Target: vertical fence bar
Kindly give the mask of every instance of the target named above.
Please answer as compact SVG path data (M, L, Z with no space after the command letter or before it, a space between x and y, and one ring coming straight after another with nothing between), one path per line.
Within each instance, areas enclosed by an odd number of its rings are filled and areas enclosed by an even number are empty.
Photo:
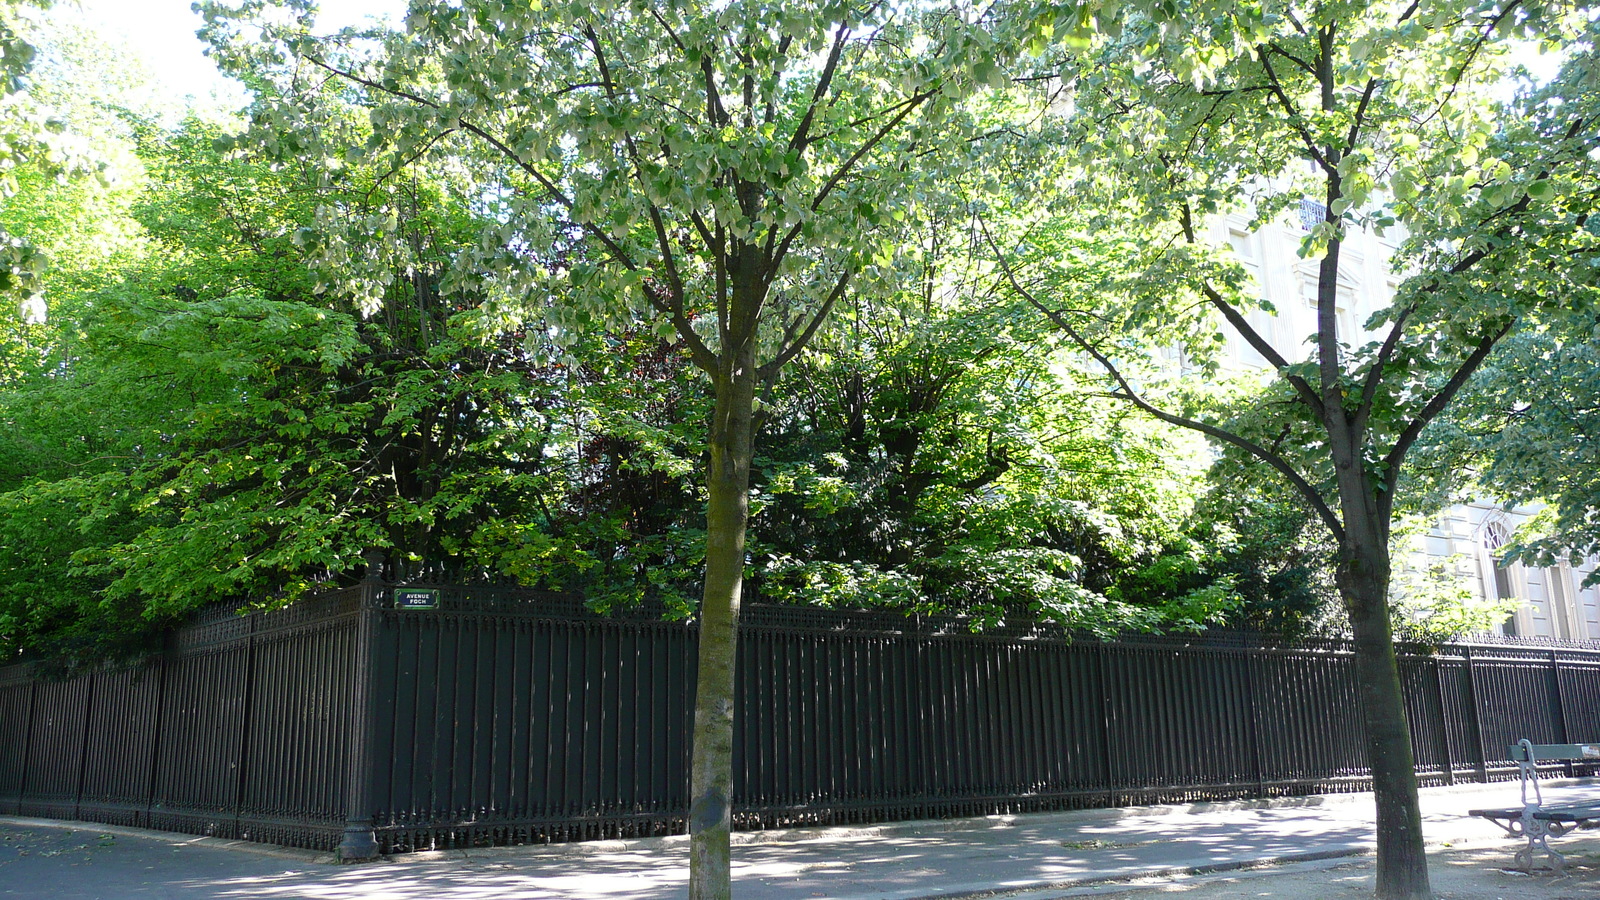
M81 810L88 762L90 733L94 708L95 688L99 672L90 672L85 701L84 720L79 743L79 763L76 782L73 819L81 819Z
M1557 651L1553 649L1549 651L1553 723L1557 736L1557 743L1567 743L1571 739L1560 675L1560 664ZM1567 766L1570 775L1570 762Z
M1433 698L1438 717L1438 726L1442 773L1446 785L1455 785L1455 773L1454 759L1450 742L1450 726L1445 705L1443 689L1442 662L1437 656L1429 657L1433 679Z
M243 672L244 680L241 712L239 720L238 767L233 800L234 836L240 838L244 836L242 823L243 811L247 793L247 777L251 755L250 742L252 738L251 720L254 713L253 709L257 671L257 647L256 628L259 618L252 615L247 618L249 630L247 636Z
M1113 786L1114 780L1113 761L1111 755L1112 740L1111 706L1110 687L1106 660L1107 648L1104 640L1096 643L1096 660L1100 715L1100 740L1098 749L1101 760L1100 770L1102 786L1105 791L1107 805L1115 805L1116 795Z
M37 712L38 681L36 677L30 683L27 722L24 730L23 749L21 760L21 772L19 776L16 814L21 815L26 796L35 723Z
M1471 647L1463 648L1467 680L1468 696L1469 733L1474 737L1474 748L1476 752L1477 774L1479 783L1488 783L1487 758L1482 728L1482 719L1476 670L1474 666Z
M361 585L350 679L351 701L346 791L346 826L337 851L339 859L346 861L374 859L379 851L374 832L373 783L373 733L372 689L374 644L379 601L384 589L381 574L383 555L375 550L366 554L367 573Z
M1556 743L1567 743L1569 739L1569 731L1561 682L1559 658L1556 650L1552 649L1549 653L1550 663L1550 675L1552 724L1557 734ZM1570 760L1562 763L1565 777L1574 776L1574 766Z
M1250 648L1245 648L1242 652L1242 660L1244 671L1244 687L1250 725L1250 755L1257 796L1262 797L1266 796L1262 748L1261 722L1257 694L1256 659L1260 654Z
M143 826L150 827L156 798L162 752L163 728L165 717L167 678L169 663L164 660L159 663L159 680L153 710L155 718L151 748L150 762L146 792Z

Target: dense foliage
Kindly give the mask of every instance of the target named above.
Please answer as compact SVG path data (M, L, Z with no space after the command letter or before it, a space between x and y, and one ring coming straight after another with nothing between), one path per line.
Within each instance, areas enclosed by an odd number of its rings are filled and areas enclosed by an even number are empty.
M693 615L703 555L705 493L697 485L710 409L703 375L689 365L681 338L661 337L645 317L574 332L566 292L508 309L503 289L462 268L484 262L482 232L507 213L458 168L315 157L300 144L250 149L231 128L192 118L173 130L105 99L87 105L121 123L98 143L119 177L62 183L53 165L23 166L0 222L51 254L48 321L9 319L5 390L0 394L1 638L7 648L81 657L139 650L161 626L206 603L283 601L323 580L354 577L366 548L383 548L404 567L584 592L601 609L658 596L680 615ZM1096 629L1198 627L1220 621L1242 601L1220 552L1182 527L1195 491L1193 475L1168 466L1165 441L1148 426L1090 401L1074 367L1033 321L974 303L971 241L965 253L919 254L917 265L875 265L815 345L765 391L753 479L756 537L747 564L757 590L774 601L972 612L979 624L1023 612ZM81 35L57 49L34 94L62 103L87 58L113 86L129 77ZM363 140L370 127L336 91L310 105L325 139ZM263 83L262 110L289 102Z
M385 548L404 565L585 593L602 609L655 595L690 616L703 538L703 497L694 484L707 409L697 376L672 344L644 330L611 331L559 348L541 342L537 321L505 333L486 331L470 297L440 297L440 272L472 213L445 183L407 180L375 199L372 176L348 171L334 184L222 150L230 140L214 126L191 119L174 132L139 126L140 186L83 193L40 182L23 222L42 245L96 226L111 233L109 254L60 259L49 280L55 318L29 327L30 365L16 367L0 399L0 573L6 586L0 632L10 647L73 655L138 650L157 628L206 603L291 598L323 579L355 576L367 547ZM1007 334L991 313L956 310L855 318L775 386L763 416L751 572L763 597L788 602L974 612L982 622L1035 611L1086 627L1194 627L1218 620L1234 595L1214 592L1195 541L1179 533L1195 488L1164 462L1160 435L1090 400L1037 332ZM327 289L304 261L305 226L337 203L344 217L394 216L399 239L432 246L437 265L394 278L371 316ZM1175 554L1187 561L1182 580L1164 580Z
M1597 320L1589 315L1556 327L1524 330L1512 336L1466 389L1460 403L1431 435L1422 450L1436 489L1435 502L1446 502L1458 493L1476 491L1513 504L1537 506L1539 511L1505 549L1506 556L1530 565L1551 566L1564 561L1577 566L1600 554L1600 410L1600 346L1593 335Z

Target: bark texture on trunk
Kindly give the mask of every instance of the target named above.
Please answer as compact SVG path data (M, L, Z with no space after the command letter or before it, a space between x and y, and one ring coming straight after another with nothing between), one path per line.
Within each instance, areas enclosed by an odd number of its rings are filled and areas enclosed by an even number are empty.
M756 380L753 359L743 359L716 378L716 401L710 436L705 581L699 619L699 647L692 741L690 798L690 900L726 900L731 897L730 846L735 667L748 512L748 487L753 445L753 414Z
M1373 547L1352 546L1361 536L1359 527L1348 531L1337 574L1338 585L1351 622L1355 648L1355 674L1362 705L1369 763L1375 796L1377 861L1376 895L1383 900L1429 900L1433 899L1424 847L1414 755L1395 650L1387 597L1390 569L1386 543Z

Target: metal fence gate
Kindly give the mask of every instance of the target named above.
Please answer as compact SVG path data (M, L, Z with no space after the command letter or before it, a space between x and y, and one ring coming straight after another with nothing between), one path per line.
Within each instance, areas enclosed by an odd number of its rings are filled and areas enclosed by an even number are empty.
M510 589L442 586L436 609L395 608L391 586L370 581L277 611L241 616L215 611L174 635L165 654L143 666L48 681L21 664L0 671L0 813L82 819L333 850L349 823L372 828L383 850L674 833L685 829L695 629L643 613L611 618L591 614L576 598ZM955 621L747 604L741 625L735 749L735 825L745 829L1362 789L1367 785L1350 648L1338 640L1291 644L1224 634L1094 641L1031 623L973 635ZM1521 737L1541 742L1600 741L1600 649L1511 642L1448 646L1401 659L1418 769L1426 784L1510 775L1503 748Z

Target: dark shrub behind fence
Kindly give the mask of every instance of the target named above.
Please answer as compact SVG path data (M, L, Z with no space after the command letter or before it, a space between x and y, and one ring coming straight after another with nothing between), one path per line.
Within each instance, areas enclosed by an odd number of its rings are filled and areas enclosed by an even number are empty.
M694 629L648 617L595 617L572 598L505 589L444 587L438 610L393 609L385 584L370 582L274 612L245 616L216 612L174 635L165 657L139 669L99 671L63 681L36 678L26 665L0 670L0 813L73 818L332 849L346 830L372 828L384 849L670 833L684 829ZM1289 646L1231 636L1071 640L1047 627L1024 626L973 636L950 622L752 604L745 611L739 663L735 819L742 829L1358 789L1366 773L1349 648L1338 641ZM1508 775L1505 746L1524 735L1540 742L1600 741L1600 650L1509 644L1447 647L1401 660L1419 770L1431 784Z

